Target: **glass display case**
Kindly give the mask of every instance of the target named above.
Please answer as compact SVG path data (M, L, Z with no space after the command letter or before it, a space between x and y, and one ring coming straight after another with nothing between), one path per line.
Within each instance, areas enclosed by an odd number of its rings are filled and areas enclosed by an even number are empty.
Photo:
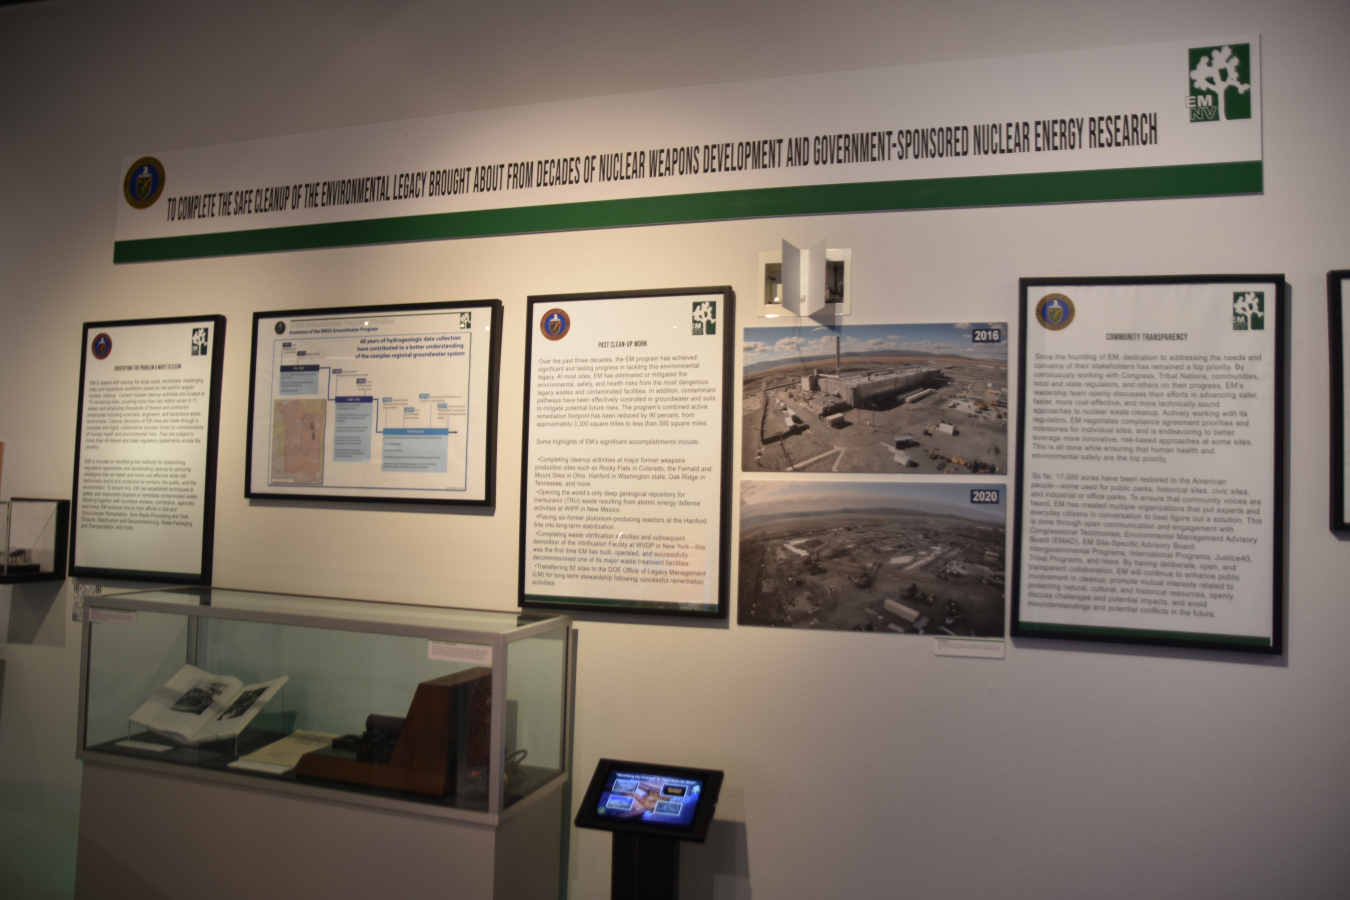
M85 760L159 770L283 791L496 825L530 798L562 785L569 771L571 620L565 616L422 606L209 588L173 588L87 597L83 635L78 756Z
M65 579L69 529L69 500L13 498L5 503L4 548L0 563L0 585L42 581L60 581Z

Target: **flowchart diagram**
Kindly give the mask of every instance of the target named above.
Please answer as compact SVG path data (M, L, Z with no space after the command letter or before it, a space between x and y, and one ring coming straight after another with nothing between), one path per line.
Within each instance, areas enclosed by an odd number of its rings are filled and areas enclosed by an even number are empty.
M303 327L276 339L273 346L272 415L268 485L383 488L398 490L456 491L465 489L472 335L470 330L408 334L382 334L386 327L404 322L364 324L358 334L305 336Z

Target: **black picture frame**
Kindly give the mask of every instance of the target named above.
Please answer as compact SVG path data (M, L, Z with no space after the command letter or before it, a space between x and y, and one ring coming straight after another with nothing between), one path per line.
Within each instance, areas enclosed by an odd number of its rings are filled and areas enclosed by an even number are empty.
M699 843L704 843L715 812L724 778L724 771L617 760L602 758L598 762L574 822L577 827L650 836ZM634 770L650 775L699 780L702 784L699 805L689 828L677 828L598 816L598 803L610 773L616 770Z
M244 484L245 499L298 500L317 503L369 503L425 506L496 507L497 443L503 306L499 298L464 301L443 301L261 311L253 313L250 361ZM280 318L378 315L413 312L449 312L488 309L490 313L487 407L487 423L483 434L484 496L480 499L445 497L410 497L373 494L368 496L356 494L326 495L292 489L255 489L252 484L255 407L257 395L257 356L259 348L259 322L264 319Z
M1347 415L1345 405L1347 398L1344 335L1346 320L1344 303L1347 298L1344 283L1350 279L1350 269L1330 270L1327 275L1331 431L1330 462L1330 530L1337 532L1350 532L1346 499L1346 427L1350 419Z
M118 579L184 585L211 585L213 570L214 534L220 424L221 393L227 318L222 315L207 315L84 322L82 333L73 480L70 505L69 572L72 577ZM199 573L178 573L82 566L76 565L79 512L78 507L84 412L84 389L91 330L190 323L211 323L213 331L211 351L212 355L203 500L203 515L201 565Z
M651 615L714 619L726 619L729 613L730 577L733 426L734 422L733 390L736 380L735 293L729 285L697 287L534 295L527 298L525 362L522 419L522 444L518 576L518 604L524 609L539 609L604 612L619 615ZM622 299L644 300L652 298L720 294L724 315L718 325L723 339L720 422L721 426L718 546L717 601L716 610L694 610L660 607L625 606L574 598L557 601L529 601L526 590L526 549L529 536L529 473L527 464L530 435L530 400L533 381L534 311L537 305L580 301Z
M1036 638L1133 644L1276 655L1284 654L1284 612L1287 558L1286 503L1286 437L1288 433L1288 310L1285 275L1281 274L1241 275L1213 275L1019 278L1018 311L1019 331L1016 442L1018 464L1014 475L1013 548L1009 596L1011 609L1009 634L1015 638ZM1273 443L1273 460L1272 531L1271 640L1269 646L1207 637L1197 631L1194 638L1128 633L1123 629L1036 626L1022 621L1020 592L1024 550L1023 517L1027 412L1026 396L1028 372L1028 311L1030 290L1068 286L1197 285L1207 284L1270 284L1274 299L1274 312L1265 318L1274 324L1275 367L1274 402L1275 434L1267 436Z

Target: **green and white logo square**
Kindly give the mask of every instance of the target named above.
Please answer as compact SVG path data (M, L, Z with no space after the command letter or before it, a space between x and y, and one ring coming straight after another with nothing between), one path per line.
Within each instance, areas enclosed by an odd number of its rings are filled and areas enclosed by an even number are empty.
M692 335L716 335L716 301L693 301L692 324Z
M1189 53L1189 73L1190 91L1187 101L1191 122L1202 122L1251 118L1252 101L1251 86L1251 51L1249 43L1212 47L1190 48Z
M1233 330L1264 330L1264 292L1260 291L1253 292L1233 292L1233 305L1232 324Z
M202 327L192 329L191 342L191 356L207 356L209 352L209 327Z
M471 312L461 312L459 315L459 328L462 330L467 330L471 329Z

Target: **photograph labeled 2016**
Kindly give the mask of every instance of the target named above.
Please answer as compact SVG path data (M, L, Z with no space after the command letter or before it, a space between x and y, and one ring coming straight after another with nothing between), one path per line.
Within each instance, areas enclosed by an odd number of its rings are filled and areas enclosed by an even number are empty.
M765 327L745 328L742 394L742 470L748 472L814 472L944 474L1006 474L1008 396L1006 323L942 323L907 325Z
M1002 484L919 482L745 480L741 485L738 622L745 625L963 636L1000 636L1004 633L1006 489Z

